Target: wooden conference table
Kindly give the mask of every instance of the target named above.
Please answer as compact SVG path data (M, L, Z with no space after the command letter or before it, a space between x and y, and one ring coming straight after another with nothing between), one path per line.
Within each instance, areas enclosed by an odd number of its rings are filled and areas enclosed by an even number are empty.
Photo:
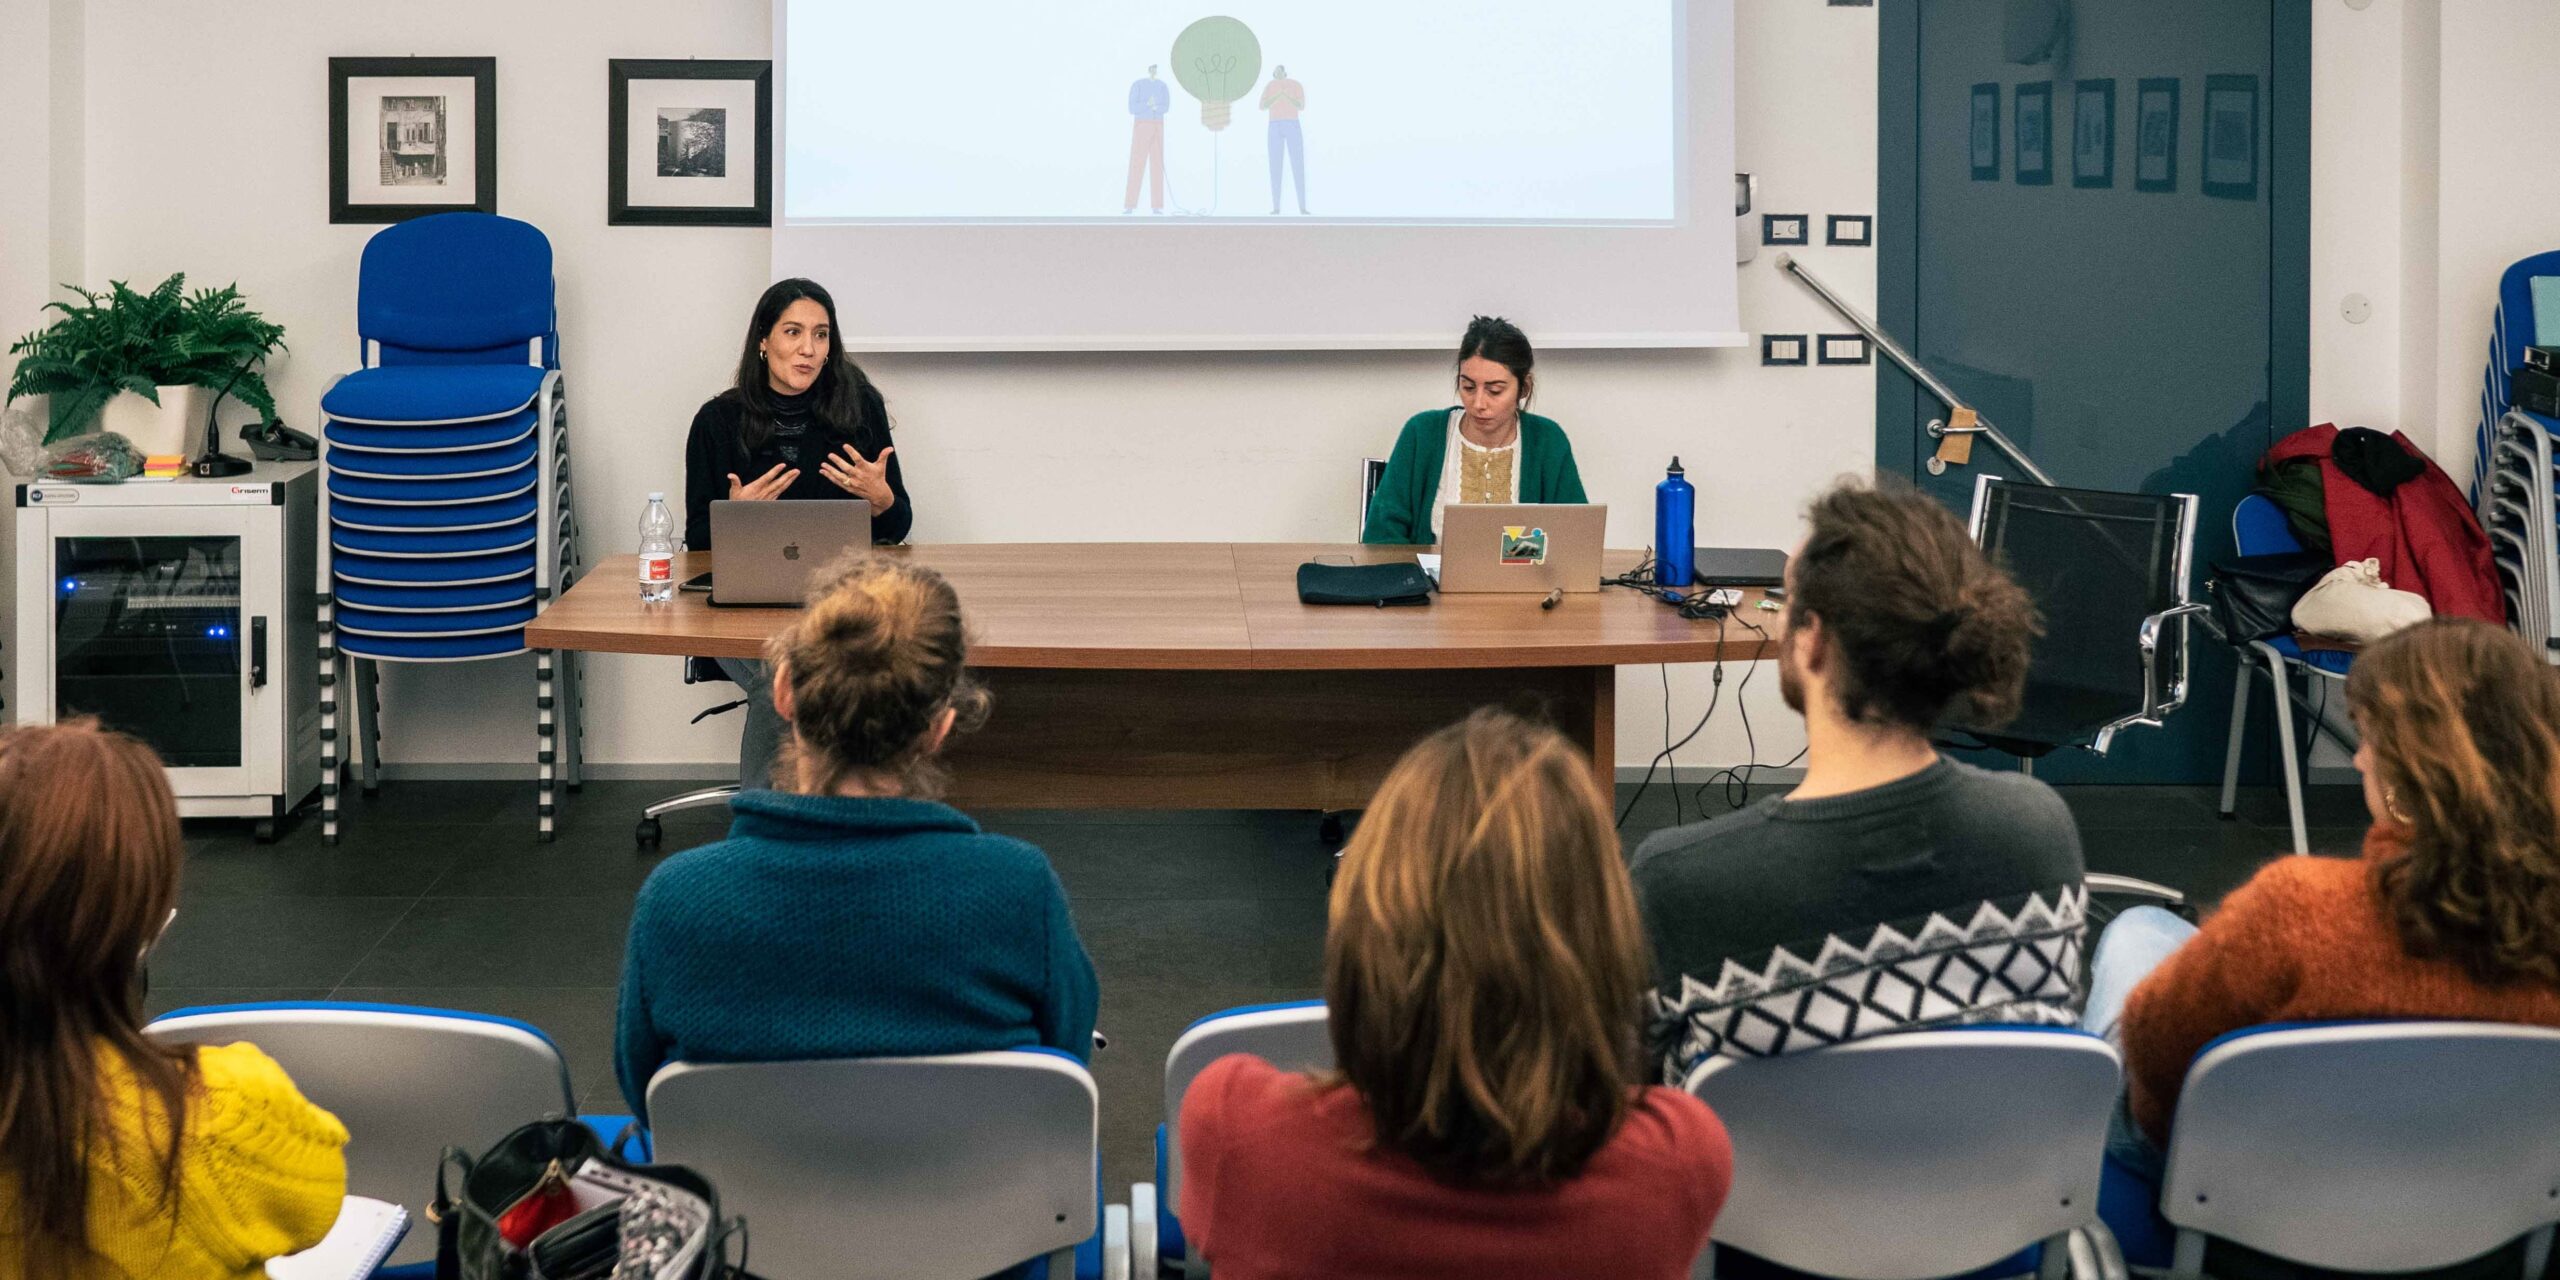
M1754 590L1726 623L1685 620L1662 602L1623 587L1570 595L1550 611L1533 595L1438 595L1428 607L1303 606L1295 596L1296 567L1312 559L1365 563L1411 559L1417 548L1344 544L926 544L880 550L941 571L956 588L971 627L971 668L995 695L990 723L952 749L953 802L965 808L1279 808L1332 811L1362 807L1395 760L1418 738L1484 704L1539 707L1590 756L1605 787L1613 777L1616 666L1756 659L1767 643L1739 621L1776 634L1782 614L1758 609ZM671 604L646 605L636 597L634 556L606 557L526 628L533 649L720 657L761 657L766 637L793 624L797 609L711 608L700 593L679 592ZM680 582L711 567L708 553L681 553L675 571ZM1632 569L1637 552L1610 552L1607 572Z

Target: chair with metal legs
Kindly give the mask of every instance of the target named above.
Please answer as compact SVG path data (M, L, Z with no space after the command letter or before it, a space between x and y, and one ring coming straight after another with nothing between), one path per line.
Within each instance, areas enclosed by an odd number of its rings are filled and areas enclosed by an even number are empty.
M2303 675L2306 687L2320 680L2343 684L2354 658L2351 651L2307 650L2290 635L2249 642L2240 648L2219 810L2224 819L2235 816L2240 763L2254 673L2270 680L2281 761L2279 766L2286 795L2294 853L2308 853L2307 830L2302 793L2302 761L2292 712L2298 703L2307 716L2314 741L2324 731L2349 752L2355 748L2319 713L2319 709L2295 690L2293 675ZM2280 507L2264 495L2250 494L2234 509L2233 524L2236 552L2244 558L2303 551Z
M635 843L642 849L656 848L663 839L662 818L667 814L702 808L725 807L740 791L738 784L730 783L696 789L665 797L646 806L635 830ZM684 666L684 682L689 685L725 681L729 678L713 659L689 656ZM740 698L705 710L695 716L693 722L745 706L745 698Z

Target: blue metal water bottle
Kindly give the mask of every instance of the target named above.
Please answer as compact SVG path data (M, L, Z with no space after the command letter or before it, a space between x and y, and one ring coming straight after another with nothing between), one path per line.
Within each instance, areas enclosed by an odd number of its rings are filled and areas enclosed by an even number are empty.
M1684 590L1691 585L1694 569L1694 516L1695 490L1685 479L1682 466L1675 455L1670 464L1666 477L1656 488L1656 521L1654 541L1658 584L1667 588Z

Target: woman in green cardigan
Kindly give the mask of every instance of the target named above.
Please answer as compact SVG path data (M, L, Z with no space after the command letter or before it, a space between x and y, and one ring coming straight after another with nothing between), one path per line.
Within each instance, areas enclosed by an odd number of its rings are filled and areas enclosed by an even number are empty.
M1362 535L1365 544L1435 544L1438 510L1445 503L1583 503L1587 501L1566 435L1553 420L1523 411L1533 395L1533 350L1523 331L1502 318L1474 317L1462 339L1456 371L1460 406L1417 414L1404 424L1367 511Z

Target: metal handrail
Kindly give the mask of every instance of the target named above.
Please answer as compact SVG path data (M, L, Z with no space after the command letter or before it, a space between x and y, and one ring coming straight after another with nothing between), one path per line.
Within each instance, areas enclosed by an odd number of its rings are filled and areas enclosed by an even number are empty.
M1975 427L1950 427L1935 419L1927 427L1932 438L1977 433L2001 451L2034 481L2048 487L2061 487L2011 440L1889 336L1874 321L1835 294L1788 254L1780 253L1775 263L1800 281L1953 413L1971 410L1975 415Z

